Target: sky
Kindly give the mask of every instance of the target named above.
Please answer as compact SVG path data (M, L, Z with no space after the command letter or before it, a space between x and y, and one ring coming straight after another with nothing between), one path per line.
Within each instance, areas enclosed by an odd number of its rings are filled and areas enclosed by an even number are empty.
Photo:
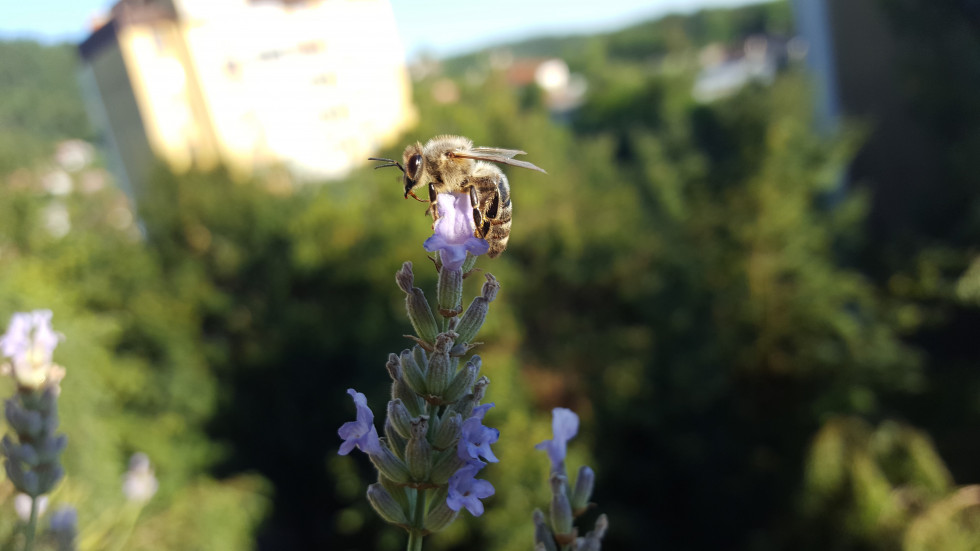
M400 34L409 58L425 53L438 57L456 55L488 46L537 36L588 33L612 30L670 12L688 12L706 7L722 7L748 4L753 0L601 0L391 0ZM0 5L0 38L29 38L51 43L61 41L80 42L86 35L93 15L108 10L115 0L11 0Z

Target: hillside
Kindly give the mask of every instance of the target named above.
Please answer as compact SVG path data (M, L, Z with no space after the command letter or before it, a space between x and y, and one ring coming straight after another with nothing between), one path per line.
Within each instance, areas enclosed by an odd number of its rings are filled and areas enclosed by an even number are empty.
M650 20L608 33L542 37L501 45L445 60L444 67L448 75L460 74L470 67L483 64L492 51L509 50L516 57L559 57L564 59L573 70L580 69L590 58L601 57L608 61L634 62L643 61L670 53L701 47L713 42L730 43L752 34L763 33L789 35L793 26L790 4L782 1L750 5L732 9L707 9L684 15L676 14Z
M77 55L74 46L67 44L48 46L25 40L12 41L0 41L0 174L24 166L41 157L50 154L55 141L70 138L91 138L91 131L77 80Z

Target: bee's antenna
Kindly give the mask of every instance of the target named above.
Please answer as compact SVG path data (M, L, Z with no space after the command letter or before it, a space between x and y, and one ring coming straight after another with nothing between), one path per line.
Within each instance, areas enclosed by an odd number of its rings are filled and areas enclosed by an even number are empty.
M368 160L381 162L386 163L375 166L374 169L384 168L389 167L396 167L404 173L405 171L401 164L396 161L392 159L382 158L375 158L371 157L373 158L368 158Z

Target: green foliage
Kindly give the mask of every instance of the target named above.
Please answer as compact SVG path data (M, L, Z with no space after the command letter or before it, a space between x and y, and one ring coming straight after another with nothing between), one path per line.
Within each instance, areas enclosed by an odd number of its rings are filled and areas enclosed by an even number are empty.
M24 166L51 153L51 144L56 140L72 138L88 138L91 132L76 78L76 51L73 45L44 46L31 41L0 41L0 175Z

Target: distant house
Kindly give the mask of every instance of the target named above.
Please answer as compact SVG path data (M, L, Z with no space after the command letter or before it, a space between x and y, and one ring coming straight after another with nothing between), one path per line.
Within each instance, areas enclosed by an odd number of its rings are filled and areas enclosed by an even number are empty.
M752 82L767 84L772 82L780 68L784 66L788 57L793 49L790 43L778 38L761 35L747 37L740 48L732 52L727 52L720 44L713 44L705 47L700 54L702 68L697 77L692 92L693 97L699 102L710 102L732 95L746 85Z
M205 168L223 163L242 175L269 165L283 165L300 179L314 180L341 177L382 145L394 139L415 120L411 90L392 10L387 0L119 0L108 17L79 47L83 62L80 77L90 113L105 142L109 164L121 184L137 197L149 169L158 157L179 171L194 166Z
M579 106L583 103L588 85L582 75L570 73L568 65L564 60L557 58L530 58L496 63L505 66L505 75L508 83L514 86L525 86L533 84L539 87L543 91L545 104L552 112L559 113L565 112Z

